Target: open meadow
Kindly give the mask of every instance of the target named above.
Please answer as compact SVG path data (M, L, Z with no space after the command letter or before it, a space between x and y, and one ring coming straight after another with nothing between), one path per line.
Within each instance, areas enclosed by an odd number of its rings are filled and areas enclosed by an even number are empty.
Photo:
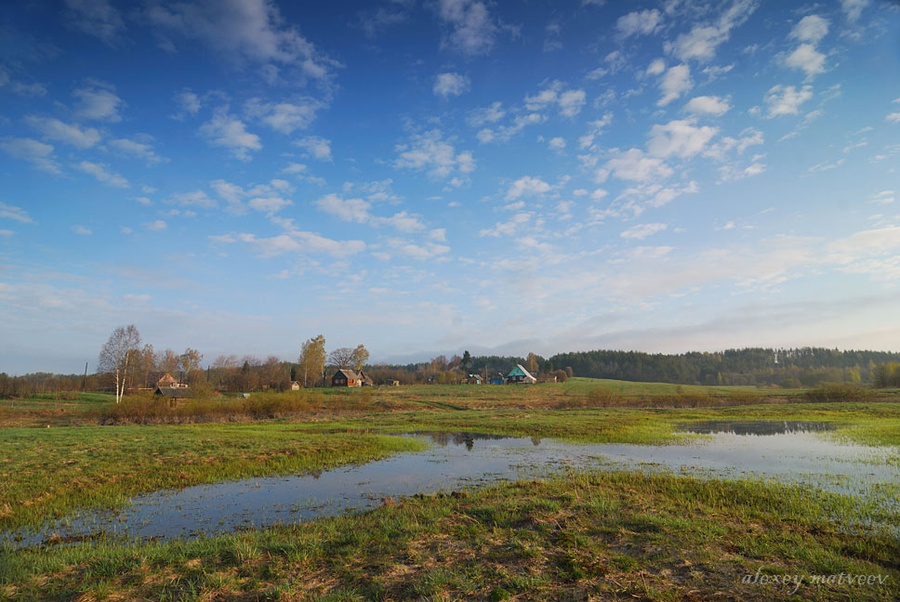
M7 536L0 545L0 598L21 600L240 599L326 600L407 599L752 599L891 600L900 586L900 490L897 483L874 483L872 499L794 482L734 475L725 477L702 470L610 465L601 458L584 463L531 468L530 477L379 498L366 509L200 537L140 540L100 535L73 539L51 533L35 543ZM0 401L0 532L30 533L80 512L122 510L141 494L251 478L325 475L337 467L377 465L382 459L413 457L436 445L437 438L402 436L409 433L471 433L557 441L600 449L679 449L714 437L685 431L685 424L767 422L824 425L815 440L879 452L866 460L872 471L900 469L900 406L896 391L878 392L847 387L773 391L739 387L695 387L573 378L570 382L528 386L423 386L312 390L193 400L175 408L150 396L128 396L118 406L111 395L72 394ZM492 439L474 441L476 452L493 453Z

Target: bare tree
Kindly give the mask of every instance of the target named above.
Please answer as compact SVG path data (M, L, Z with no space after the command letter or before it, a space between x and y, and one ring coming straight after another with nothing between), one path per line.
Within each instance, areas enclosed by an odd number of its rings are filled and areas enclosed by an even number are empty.
M348 368L354 365L354 349L347 347L342 347L334 350L329 354L328 359L330 364L338 368Z
M126 327L117 327L110 336L108 340L100 350L98 365L98 371L111 373L115 373L116 385L116 403L120 402L125 390L129 370L137 360L141 338L140 333L133 324Z

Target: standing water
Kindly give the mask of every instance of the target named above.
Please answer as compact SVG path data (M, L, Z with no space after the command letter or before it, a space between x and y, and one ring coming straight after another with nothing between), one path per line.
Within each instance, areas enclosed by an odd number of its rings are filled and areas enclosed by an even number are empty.
M420 433L408 436L427 437L433 444L427 451L404 453L362 465L351 465L310 475L290 475L248 479L153 492L133 498L131 505L119 511L86 512L57 522L36 532L7 532L0 539L22 547L44 543L82 541L104 536L161 540L219 534L241 529L302 522L351 510L370 509L380 504L384 498L461 490L500 481L547 476L567 468L662 470L698 476L725 478L758 478L806 484L865 498L885 484L900 483L900 466L887 460L898 457L896 448L841 444L813 433L829 427L814 423L760 422L752 423L698 423L682 425L684 431L708 434L703 438L679 445L577 444L548 439L510 437L469 433Z

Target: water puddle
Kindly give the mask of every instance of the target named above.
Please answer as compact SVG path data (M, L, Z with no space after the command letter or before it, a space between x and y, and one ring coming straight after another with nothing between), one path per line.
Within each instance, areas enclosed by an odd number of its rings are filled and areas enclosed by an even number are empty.
M181 539L273 525L303 522L352 510L366 510L382 504L385 498L463 490L499 481L542 477L567 468L615 468L670 471L681 474L728 478L757 478L804 483L846 494L864 497L900 480L900 466L886 461L898 454L896 449L843 444L815 435L816 428L800 429L800 423L779 423L782 427L768 426L772 434L747 436L739 423L686 425L685 431L715 433L683 445L572 444L550 439L506 437L473 433L420 433L408 436L426 437L433 445L425 452L405 453L363 465L348 466L311 475L258 478L189 487L174 491L161 491L134 497L131 505L117 512L90 512L59 521L36 532L11 532L0 534L0 540L18 546L78 542L104 536L141 540Z

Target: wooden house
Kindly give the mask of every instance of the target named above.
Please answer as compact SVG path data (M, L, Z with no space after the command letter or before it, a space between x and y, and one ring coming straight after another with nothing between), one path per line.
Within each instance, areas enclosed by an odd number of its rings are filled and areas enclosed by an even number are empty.
M353 387L370 386L374 383L361 371L358 372L347 368L341 368L336 372L332 378L332 387Z
M521 364L517 364L509 373L506 378L506 384L535 384L538 380L526 370Z
M466 384L475 385L482 385L482 377L477 374L469 374L466 380Z

